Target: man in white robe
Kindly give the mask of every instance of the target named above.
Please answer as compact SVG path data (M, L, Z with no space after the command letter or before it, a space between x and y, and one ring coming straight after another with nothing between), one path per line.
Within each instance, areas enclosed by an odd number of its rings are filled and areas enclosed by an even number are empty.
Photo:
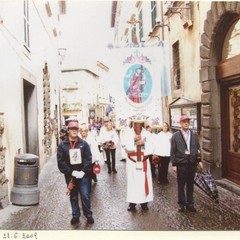
M145 129L142 129L141 134L136 134L134 128L127 128L123 137L125 144L125 148L128 153L127 163L126 167L127 173L127 201L129 204L127 211L136 211L136 204L141 204L141 208L144 210L148 210L148 202L153 201L153 191L151 169L150 164L148 160L147 161L147 156L152 153L150 149L143 149L143 146L146 141ZM141 160L138 162L137 155L137 145L141 145ZM137 125L134 123L132 124L135 126Z

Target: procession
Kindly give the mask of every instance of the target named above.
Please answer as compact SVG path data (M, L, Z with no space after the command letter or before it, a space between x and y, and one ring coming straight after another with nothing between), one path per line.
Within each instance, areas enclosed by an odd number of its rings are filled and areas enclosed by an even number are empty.
M157 133L153 132L152 128L145 119L137 118L131 118L127 126L117 131L108 117L104 117L104 123L98 132L97 127L87 127L86 124L79 125L78 120L70 119L68 121L66 135L62 137L57 153L58 168L64 174L69 192L72 209L72 214L71 225L78 224L81 214L79 205L78 192L81 198L83 214L86 217L89 224L95 223L92 215L90 199L91 181L97 182L96 172L94 166L103 160L107 164L108 170L108 174L116 174L116 150L120 151L121 161L126 161L127 191L126 200L128 203L127 211L133 212L136 211L136 205L140 204L141 208L145 211L149 210L148 203L153 201L153 177L158 178L158 184L169 184L168 175L170 159L175 172L177 173L178 196L177 202L179 206L178 212L184 212L186 207L186 211L196 212L194 205L193 193L194 179L197 167L201 171L203 171L203 166L201 162L199 141L196 135L189 129L189 125L191 118L186 115L182 115L179 121L182 128L172 136L168 125L165 121L165 126ZM83 147L87 140L88 148ZM216 185L213 179L214 186ZM73 186L68 186L73 183Z
M130 120L128 126L118 134L114 128L107 128L110 121L106 116L102 131L109 131L114 134L102 134L113 138L103 138L88 126L75 120L70 120L67 129L67 134L59 145L58 153L52 157L39 176L39 186L41 190L41 200L38 205L25 207L13 205L6 208L6 217L0 221L1 229L11 229L27 231L33 234L48 236L48 231L35 232L39 229L46 230L95 230L146 231L150 233L155 230L156 237L161 235L161 231L187 230L237 230L239 225L239 216L237 211L240 201L237 195L228 192L219 186L214 188L214 180L207 184L203 184L200 179L208 173L199 171L199 160L193 164L183 163L177 166L179 173L175 173L176 161L175 156L177 152L171 149L174 139L180 132L174 135L165 122L160 132L156 133L148 124L145 126L143 122ZM69 149L77 149L80 145L82 167L77 164L70 165L70 151L64 151L65 147ZM187 182L183 187L183 171L192 171L192 166L196 166L196 174L193 182ZM62 156L65 156L66 164L74 169L71 174L61 174L67 166L63 167ZM115 168L113 168L112 155L107 160L106 149L115 149ZM182 126L186 128L189 121L188 116L181 116ZM180 146L187 146L184 136L180 136ZM192 146L195 140L191 134L189 140ZM77 135L76 148L72 148L76 139L70 143ZM31 222L23 221L19 222L19 219L29 219ZM115 138L118 142L113 141L115 133L120 137ZM109 148L104 146L110 140ZM141 151L139 155L137 149L141 147ZM88 160L91 152L92 161ZM80 157L73 157L74 162ZM208 190L203 191L199 186ZM164 149L160 149L160 142ZM64 175L69 176L66 181ZM186 181L193 181L193 179L186 179ZM183 153L186 158L185 149Z
M0 239L52 239L85 238L104 239L119 237L123 239L144 239L193 238L206 239L208 235L219 240L234 239L234 234L239 235L240 225L240 47L240 1L142 1L22 0L4 1L0 3L0 47L1 51L0 128Z

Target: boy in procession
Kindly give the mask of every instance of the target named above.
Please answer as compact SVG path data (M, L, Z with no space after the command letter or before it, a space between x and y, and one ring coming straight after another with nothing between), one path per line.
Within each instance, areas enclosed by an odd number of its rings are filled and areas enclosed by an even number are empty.
M80 192L80 194L84 216L86 217L89 224L93 224L94 222L92 215L90 199L91 169L92 171L92 156L90 148L87 142L81 139L78 135L79 128L79 124L77 120L73 120L68 123L68 137L59 144L57 152L57 157L58 167L60 171L64 174L67 185L73 180L74 186L69 192L70 196L70 201L72 209L72 215L71 224L73 225L78 223L81 221L79 220L81 213L80 214L79 200L78 196Z

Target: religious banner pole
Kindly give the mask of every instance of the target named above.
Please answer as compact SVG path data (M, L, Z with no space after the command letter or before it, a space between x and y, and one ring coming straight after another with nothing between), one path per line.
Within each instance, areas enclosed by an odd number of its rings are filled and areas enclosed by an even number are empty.
M136 144L137 160L136 164L136 168L140 170L142 169L142 145L140 145ZM135 132L138 136L142 136L141 135L142 126L141 128L142 123L140 122L136 122L134 123L135 125ZM141 139L140 140L141 142Z
M137 161L141 161L141 145L136 145L137 151ZM134 123L136 124L136 126L135 131L137 135L140 135L141 133L141 123L139 122Z

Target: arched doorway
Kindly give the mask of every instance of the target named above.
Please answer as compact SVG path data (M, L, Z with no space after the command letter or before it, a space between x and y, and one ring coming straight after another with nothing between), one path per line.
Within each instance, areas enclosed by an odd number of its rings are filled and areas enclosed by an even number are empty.
M235 17L231 23L225 36L222 47L221 56L221 60L217 66L217 80L220 82L221 96L222 141L222 176L240 185L240 21L239 17Z
M234 137L237 133L233 127L234 114L231 108L231 95L240 88L240 52L236 53L236 50L232 48L234 44L231 39L233 35L236 40L239 33L235 28L239 19L240 7L240 2L211 2L211 8L207 13L207 17L204 23L204 31L201 37L201 45L200 49L201 63L200 78L202 86L202 93L201 97L202 103L202 138L203 160L212 173L215 179L220 179L225 178L240 185L240 151L234 152L237 148L236 141L234 143ZM235 56L230 55L234 52ZM239 128L240 131L240 123Z

